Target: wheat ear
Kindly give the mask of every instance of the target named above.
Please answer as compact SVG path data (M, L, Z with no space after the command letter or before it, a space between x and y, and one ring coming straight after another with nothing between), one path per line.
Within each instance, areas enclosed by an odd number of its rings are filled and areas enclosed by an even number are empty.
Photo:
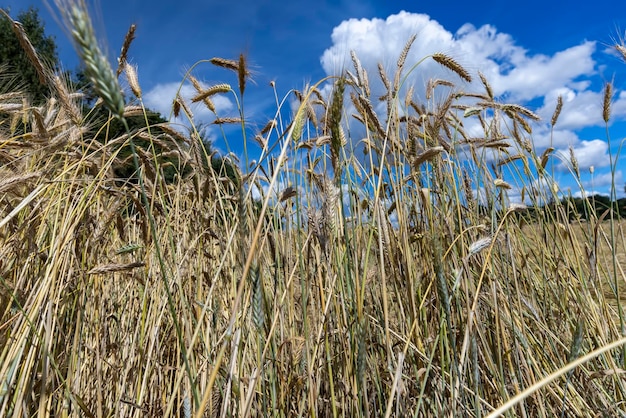
M124 110L124 100L119 83L109 63L101 51L96 38L91 20L86 10L82 7L76 4L72 4L63 10L70 25L71 33L73 39L78 53L85 65L85 74L90 82L92 83L97 94L103 101L104 105L118 118L123 118Z
M454 59L444 54L440 53L436 53L432 55L434 61L456 73L460 77L467 82L471 82L472 79L469 73L458 63Z
M554 127L557 121L562 109L563 104L563 100L561 95L559 95L557 99L557 104L555 108L555 110L551 119L551 125Z
M613 92L613 86L611 82L607 82L605 86L604 92L603 105L603 119L607 124L610 118L611 103Z
M123 68L127 61L128 51L132 42L135 39L136 25L132 23L127 32L122 46L120 55L118 59L118 66L116 74L119 77L123 69Z

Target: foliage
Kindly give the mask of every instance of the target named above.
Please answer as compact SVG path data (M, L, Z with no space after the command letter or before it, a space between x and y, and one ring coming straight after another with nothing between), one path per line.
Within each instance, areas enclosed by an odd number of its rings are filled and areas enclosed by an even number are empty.
M6 17L0 17L0 66L6 66L5 71L14 76L16 85L23 89L34 105L39 105L51 94L50 86L42 82L12 28L11 22ZM39 15L37 9L32 6L18 14L16 20L20 22L41 60L47 63L50 68L55 68L58 64L57 46L53 37L45 35L45 26Z

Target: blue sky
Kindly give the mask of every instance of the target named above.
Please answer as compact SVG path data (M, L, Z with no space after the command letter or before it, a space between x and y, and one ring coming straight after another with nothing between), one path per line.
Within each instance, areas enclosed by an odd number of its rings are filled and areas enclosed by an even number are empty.
M613 39L626 32L626 8L621 1L545 1L528 0L524 2L486 1L382 1L360 0L316 1L222 0L216 1L102 0L94 6L96 30L106 34L104 41L112 59L118 52L129 24L137 23L137 37L130 50L130 61L136 65L147 105L167 115L174 94L185 70L199 60L215 57L236 58L240 52L246 53L254 71L255 84L250 85L246 93L246 113L261 126L272 117L276 107L269 81L275 81L279 94L285 94L292 88L302 88L306 82L314 82L350 65L349 52L355 50L371 79L376 78L378 61L392 72L398 55L410 35L418 34L407 65L432 52L443 52L454 57L475 76L478 70L485 74L501 100L525 105L543 117L543 122L534 126L533 139L538 150L544 149L550 142L548 126L559 93L564 98L564 107L553 137L555 149L565 152L572 146L584 176L585 188L590 191L592 186L589 168L594 167L593 190L606 194L609 186L608 149L602 115L602 86L605 81L614 80L615 90L611 126L611 151L615 154L626 133L626 65L608 51ZM78 66L76 56L66 36L49 14L44 0L0 0L0 5L11 8L13 16L30 5L37 7L45 21L47 33L54 35L58 43L61 60L68 70ZM205 83L228 82L236 85L233 75L205 63L194 74ZM426 66L412 82L418 87L430 76L451 77L436 66ZM569 175L558 163L556 178L563 190L578 191ZM616 180L619 197L624 196L623 186L626 180L626 159L622 157L617 167ZM225 99L216 104L226 113L234 111L233 102ZM200 120L210 116L199 109L195 116ZM237 153L237 144L230 144Z

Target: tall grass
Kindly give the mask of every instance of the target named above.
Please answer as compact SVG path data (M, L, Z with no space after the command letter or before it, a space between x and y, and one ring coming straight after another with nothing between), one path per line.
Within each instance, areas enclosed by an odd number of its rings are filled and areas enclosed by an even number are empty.
M429 81L424 97L405 84L409 72L421 71L421 63L405 63L413 38L399 57L395 74L368 74L353 53L353 69L280 99L276 90L276 114L258 134L248 124L242 103L249 72L244 55L238 60L214 59L198 65L217 65L237 73L238 91L225 84L205 88L190 74L184 79L198 89L195 99L213 111L211 96L225 93L236 99L242 114L237 119L216 118L216 123L240 123L247 151L258 142L261 157L230 176L206 166L207 156L186 100L178 95L173 110L190 116L191 135L183 135L168 126L142 128L98 143L87 115L76 114L80 98L57 77L47 76L55 95L43 107L28 106L28 98L14 91L0 96L4 121L0 138L0 416L485 416L493 412L524 416L616 416L624 413L624 320L619 302L624 279L624 224L616 219L609 223L589 205L590 221L573 221L548 168L554 150L537 154L533 146L531 124L538 116L522 106L497 101L485 76L478 74L484 91L465 92L460 83L474 77L452 58L439 53L428 57L450 70L450 79ZM111 78L102 81L103 100L118 119L143 108L137 73L123 58L120 67L127 74L136 99L120 110ZM123 164L119 145L146 138L164 151L136 148L134 155L138 169L134 179L116 179L113 168ZM552 201L555 209L533 216L507 194L515 186L531 209ZM380 77L386 89L381 102L370 90L371 77ZM163 169L177 160L179 173L174 182L166 182ZM475 119L484 128L480 137L469 137L464 127ZM298 104L295 113L288 110L290 99Z

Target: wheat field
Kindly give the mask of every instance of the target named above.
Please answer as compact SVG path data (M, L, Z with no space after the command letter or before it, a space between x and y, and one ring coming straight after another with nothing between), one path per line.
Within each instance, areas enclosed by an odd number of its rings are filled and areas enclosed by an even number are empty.
M122 54L118 62L130 86L124 97L115 73L99 50L85 10L70 1L59 1L90 79L111 118L95 127L65 79L40 62L34 49L29 55L54 93L43 106L32 106L20 91L0 95L0 367L0 416L172 417L233 416L519 416L532 417L625 415L626 323L624 312L625 221L589 206L589 219L571 222L561 189L535 185L553 183L548 169L553 149L538 154L533 146L531 124L539 117L526 107L497 101L485 76L470 73L447 54L425 56L449 70L449 80L431 80L423 98L403 83L406 75L422 68L405 60L415 38L409 39L393 74L368 74L353 53L351 69L289 94L299 103L294 113L278 100L275 116L261 130L249 125L242 106L240 118L216 118L216 124L240 124L245 149L258 145L261 157L247 165L223 158L221 170L206 163L212 159L193 122L189 100L176 96L172 112L189 117L191 129L185 134L166 123L130 129L125 121L133 115L146 115L137 73ZM194 101L212 108L215 95L229 95L242 103L250 73L244 54L235 60L215 58L206 63L236 73L238 83L204 87L190 72L182 82L196 86ZM116 120L126 125L127 133L101 141L94 138ZM379 77L387 90L381 101L370 92L369 78ZM485 128L482 137L470 137L463 127L473 118ZM605 122L609 123L612 85L607 83L604 106ZM525 191L524 205L511 200L508 193L512 187ZM457 86L475 78L482 89L468 92ZM116 167L134 166L132 177L118 178ZM544 202L553 202L553 212L540 210ZM559 106L551 122L558 124Z

